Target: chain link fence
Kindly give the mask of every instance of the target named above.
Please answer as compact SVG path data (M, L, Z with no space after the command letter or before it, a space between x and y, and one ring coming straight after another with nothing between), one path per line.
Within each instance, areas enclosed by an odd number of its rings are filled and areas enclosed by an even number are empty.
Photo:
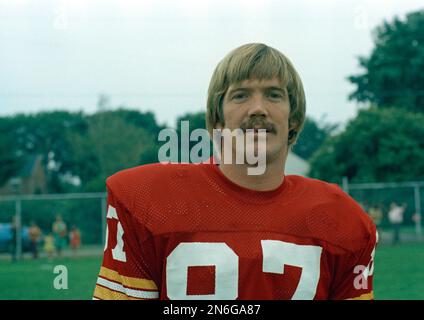
M403 221L401 225L401 241L420 241L424 240L422 234L422 221L423 216L422 209L424 205L424 195L422 195L424 188L424 182L379 183L356 183L352 184L345 178L343 181L343 189L353 197L369 213L371 207L378 207L382 213L382 217L376 222L382 242L390 242L393 231L393 226L390 222L388 213L392 203L406 207L403 217Z
M101 248L105 242L106 214L106 193L77 193L71 194L19 195L0 197L0 254L9 254L14 258L18 259L26 252L30 250L28 229L32 221L40 227L43 235L40 239L39 245L42 250L44 236L52 233L52 225L57 215L61 215L69 230L73 226L77 227L81 233L83 246L89 246ZM422 209L424 205L424 195L421 194L424 188L424 182L378 183L351 184L344 178L343 183L343 189L362 205L368 213L371 206L378 206L382 212L382 218L376 222L382 242L390 242L392 227L388 218L388 213L391 202L395 202L400 205L406 205L401 232L401 241L423 241L422 230ZM17 228L13 232L12 224Z
M73 194L54 194L30 195L0 196L0 255L10 255L15 259L20 259L24 253L29 252L31 246L30 241L29 228L31 223L35 223L41 230L42 234L37 244L40 252L43 252L44 239L48 235L52 233L52 227L57 215L60 215L67 226L67 230L70 231L72 227L78 228L81 234L82 248L96 248L100 252L105 241L106 215L106 193L77 193ZM69 248L69 238L67 235L66 240L68 242L66 247Z

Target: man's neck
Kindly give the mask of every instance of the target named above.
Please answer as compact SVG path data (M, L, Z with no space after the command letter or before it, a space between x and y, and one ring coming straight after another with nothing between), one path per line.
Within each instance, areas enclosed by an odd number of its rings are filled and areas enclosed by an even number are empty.
M219 168L224 175L230 180L240 186L250 189L260 191L269 191L277 188L284 182L284 170L286 157L282 156L283 157L277 157L275 160L267 162L265 172L260 175L248 175L248 171L249 165L245 164L220 164Z

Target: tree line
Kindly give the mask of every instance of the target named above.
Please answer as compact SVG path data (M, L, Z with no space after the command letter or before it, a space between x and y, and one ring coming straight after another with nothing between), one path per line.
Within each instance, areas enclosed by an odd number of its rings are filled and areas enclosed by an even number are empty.
M340 182L342 176L353 182L377 182L420 181L424 180L424 32L424 9L407 15L404 19L396 17L391 21L385 21L373 31L374 47L369 57L359 57L358 62L363 72L346 78L356 87L348 98L363 105L357 116L348 123L344 130L329 137L311 158L311 176L333 182Z
M158 132L166 127L158 124L153 113L121 108L116 110L100 111L90 115L79 112L60 111L42 112L30 115L19 115L0 118L0 145L1 153L0 180L4 183L17 175L28 158L35 154L42 156L42 163L47 176L48 193L104 191L106 178L116 172L121 170L139 165L158 162L158 150L164 142L158 142ZM304 132L295 148L295 152L305 159L309 158L322 143L335 127L331 126L321 127L314 120L307 118L304 128ZM205 129L205 112L184 114L178 118L175 125L177 136L181 136L179 124L183 121L189 121L190 131L200 128ZM190 149L196 143L191 141ZM205 158L211 155L201 155Z

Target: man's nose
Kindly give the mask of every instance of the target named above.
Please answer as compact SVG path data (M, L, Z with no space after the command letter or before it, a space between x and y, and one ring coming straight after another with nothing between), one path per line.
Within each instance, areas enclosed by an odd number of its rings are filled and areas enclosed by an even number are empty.
M260 97L257 96L252 98L248 113L249 117L257 116L261 116L265 117L269 115L268 114L265 104L266 105L264 98Z

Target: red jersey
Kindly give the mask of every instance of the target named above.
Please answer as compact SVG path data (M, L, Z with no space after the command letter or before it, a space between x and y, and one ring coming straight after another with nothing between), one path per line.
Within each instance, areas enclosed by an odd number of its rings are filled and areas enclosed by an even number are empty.
M107 183L108 194L107 237L103 261L94 294L94 299L294 299L372 299L373 260L376 243L376 229L374 223L356 202L336 185L298 176L288 175L277 189L270 191L256 191L239 186L224 176L216 164L150 164L122 171L108 178Z

